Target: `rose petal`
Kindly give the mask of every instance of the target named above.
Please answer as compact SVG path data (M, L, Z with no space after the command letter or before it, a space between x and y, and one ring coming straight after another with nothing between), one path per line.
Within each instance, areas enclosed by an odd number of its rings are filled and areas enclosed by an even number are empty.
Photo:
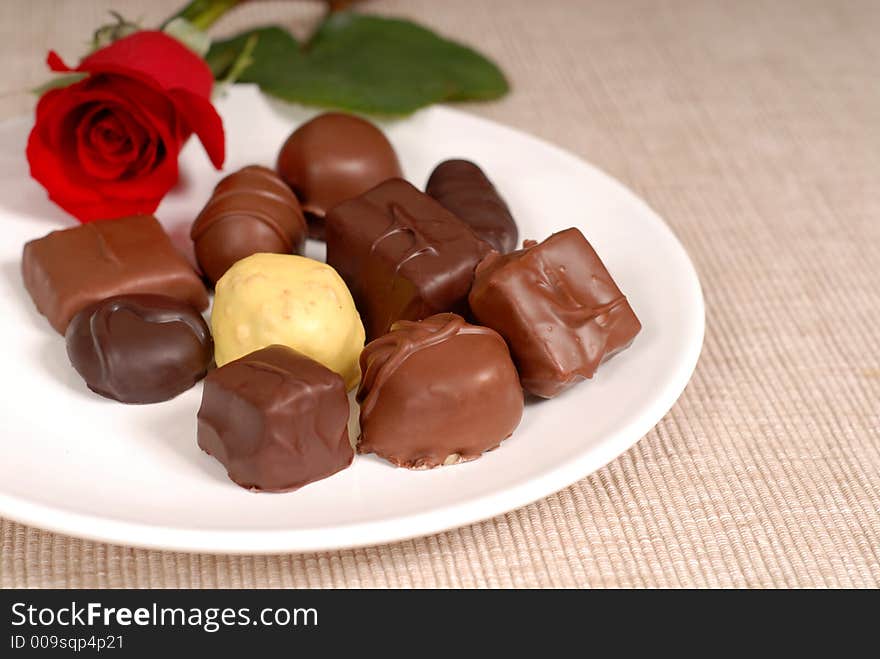
M129 161L139 150L141 140L136 140L131 133L131 127L123 123L112 107L107 107L93 119L89 126L87 137L88 143L101 153L104 158L114 161ZM136 131L142 134L144 130L135 124Z
M170 91L170 96L181 115L187 123L189 128L195 132L216 169L220 169L225 159L225 140L222 120L210 102L183 89Z
M64 167L63 159L59 157L56 149L48 145L42 137L41 132L36 126L29 136L26 152L30 167L31 176L45 187L51 200L82 221L86 221L97 218L81 212L82 208L101 202L101 195L91 188L85 188L81 185L71 181Z
M90 138L94 130L94 123L97 117L106 116L111 110L107 105L96 104L79 120L75 129L76 139L76 151L79 163L88 174L102 180L114 180L121 176L126 170L132 160L136 159L138 153L133 153L130 145L124 157L120 158L118 152L113 154L115 157L109 159L107 149L103 149ZM128 138L122 136L121 143L130 142Z
M73 70L52 50L47 57L47 64L53 71L79 71L91 74L87 79L62 89L48 91L38 102L36 124L28 139L27 153L32 176L47 188L50 198L82 221L152 211L178 178L177 158L182 144L195 131L216 168L221 166L225 156L222 120L208 101L214 78L204 61L180 43L163 33L147 31L136 33L89 55Z
M157 93L147 90L133 81L122 79L107 79L100 85L92 85L82 96L93 102L99 101L113 105L119 109L119 114L135 122L148 132L148 142L165 145L162 153L173 152L175 159L179 149L177 132L176 112L167 99ZM83 179L83 184L94 184L98 190L102 190L108 184L118 188L115 192L107 190L108 194L127 195L132 187L139 188L141 183L124 179L109 182L99 181L90 182L86 175ZM153 167L160 152L147 150L142 155L142 159L130 169ZM152 192L154 185L168 189L174 182L151 180L146 184ZM73 163L69 174L74 180L81 179L81 174ZM131 99L137 99L137 104L133 103ZM132 174L127 171L127 179Z
M37 112L38 121L29 139L27 153L32 175L48 189L51 199L83 221L104 217L108 208L147 210L154 207L177 180L177 154L179 150L179 123L174 106L159 93L132 80L101 76L83 81L40 101ZM149 137L136 163L119 179L103 181L91 175L76 160L76 122L94 106L101 103L113 105L124 120L134 122L145 130Z
M205 61L188 48L172 37L160 31L140 31L116 41L84 58L75 70L94 74L109 73L134 77L167 91L182 89L206 99L210 96L213 83L213 76Z
M46 63L50 70L56 72L70 72L74 70L65 64L59 55L54 50L50 50L47 56Z
M149 132L139 124L125 111L113 106L107 106L107 115L91 127L90 131L95 136L89 140L105 160L112 163L125 163L130 164L137 161L149 142Z

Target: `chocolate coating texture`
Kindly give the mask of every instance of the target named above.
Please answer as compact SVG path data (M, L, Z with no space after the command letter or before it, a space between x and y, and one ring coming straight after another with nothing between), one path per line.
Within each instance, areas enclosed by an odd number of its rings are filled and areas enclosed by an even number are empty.
M402 176L401 168L395 151L381 130L368 121L353 115L336 112L330 112L319 115L297 128L289 137L279 152L277 169L281 177L293 190L302 203L308 220L311 238L324 239L324 216L335 205L361 194L385 180Z
M288 186L270 169L259 166L248 166L222 179L214 189L212 196L192 225L191 232L197 260L205 275L212 283L216 283L233 263L255 253L302 254L307 232L307 227L299 202Z
M348 286L364 321L368 340L382 336L396 320L419 320L440 312L467 313L467 298L477 263L492 250L491 246L478 238L468 226L434 200L401 179L390 179L362 195L334 207L327 217L327 262L337 270Z
M248 489L270 491L290 491L329 476L348 466L354 457L348 434L349 402L342 378L317 362L286 346L272 345L249 354L211 372L205 380L202 403L198 413L198 445L221 462L234 482Z
M591 378L601 363L630 345L642 327L639 320L595 251L579 230L573 228L554 234L543 242L526 241L524 249L505 255L490 255L478 267L469 299L472 312L480 322L498 331L509 345L524 388L535 395L547 398L552 397L585 378Z
M208 306L208 294L199 277L173 245L158 221L150 215L136 215L123 218L94 222L63 230L54 231L42 238L28 242L23 249L22 274L25 285L39 312L46 316L55 330L63 335L71 318L84 307L113 296L127 294L160 294L180 299L201 311Z
M154 403L170 399L188 389L204 376L213 359L213 344L207 325L201 315L190 306L176 299L158 295L129 295L113 297L83 309L71 320L66 332L66 347L72 365L83 378L90 389L103 396L126 403Z
M358 445L359 453L375 453L399 466L421 469L475 459L510 436L521 420L523 409L523 393L505 341L492 329L468 324L459 315L447 313L435 315L420 322L402 321L395 324L390 333L368 344L361 355L362 381L358 392L361 432Z
M433 170L426 187L426 193L470 226L475 233L499 252L506 253L516 249L518 237L518 229L507 205L480 167L470 161L455 159L442 162Z

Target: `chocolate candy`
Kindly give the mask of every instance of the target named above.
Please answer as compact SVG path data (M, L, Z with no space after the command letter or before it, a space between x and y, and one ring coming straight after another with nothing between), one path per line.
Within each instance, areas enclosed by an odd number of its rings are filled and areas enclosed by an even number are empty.
M303 124L292 133L282 147L278 157L277 168L281 177L294 191L302 203L307 216L311 237L319 239L324 238L324 219L327 212L338 203L359 195L381 182L390 178L402 176L400 165L393 148L383 133L371 123L356 116L337 112L323 113Z
M364 321L368 338L375 338L387 332L393 322L401 319L418 320L439 312L450 311L466 314L468 292L472 283L475 266L492 248L476 236L469 227L434 200L401 179L390 179L360 196L334 207L327 216L327 262L337 270L348 285Z
M183 257L175 248L157 220L149 215L136 215L125 218L95 222L49 233L45 237L28 242L23 250L22 273L24 283L39 312L46 316L55 330L63 335L74 314L88 305L116 295L143 293L163 294L181 300L201 311L208 305L207 291L199 278Z
M525 390L542 397L551 398L578 381L592 377L600 363L629 346L642 327L639 320L592 247L578 229L572 228L555 234L543 242L526 241L524 249L505 255L492 254L479 264L469 299L471 309L480 322L496 330L507 340Z
M358 359L364 343L364 329L351 296L343 281L334 269L323 263L294 255L254 254L235 264L217 284L211 319L216 349L215 358L219 366L260 348L273 344L287 345L318 361L341 375L349 387L353 387L359 379Z
M270 169L259 166L248 166L222 179L214 189L212 196L192 225L191 234L198 263L209 280L214 284L233 263L254 253L302 253L307 232L306 224L298 200L283 181Z
M442 162L434 170L427 183L426 193L470 226L479 237L487 242L499 252L506 253L515 249L518 237L517 226L511 215L508 207L491 182L477 165L469 161L456 159Z
M475 459L510 436L521 420L523 409L523 393L506 344L498 334L489 328L472 325L456 314L438 314L419 322L402 321L394 325L391 332L367 345L361 357L361 367L364 374L358 393L361 433L358 445L359 453L375 453L399 466L420 469Z
M198 445L224 465L233 481L245 488L269 491L288 491L329 476L348 466L354 457L348 434L349 402L342 378L317 362L286 346L272 345L247 355L211 372L205 381L201 406L198 412Z
M167 400L190 388L205 375L213 357L213 346L210 333L202 316L189 305L170 297L144 294L113 297L83 309L69 323L66 333L67 352L72 364L90 389L103 396L127 403L152 403Z

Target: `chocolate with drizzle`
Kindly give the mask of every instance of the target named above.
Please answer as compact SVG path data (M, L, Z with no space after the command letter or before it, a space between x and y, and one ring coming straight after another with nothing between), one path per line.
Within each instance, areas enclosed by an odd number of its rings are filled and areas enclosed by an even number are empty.
M199 264L208 279L214 284L233 263L254 253L302 254L307 232L306 223L297 197L273 171L264 167L251 165L227 176L217 184L210 199L192 225L191 234Z
M467 313L466 297L472 283L475 266L492 248L476 236L469 227L435 201L402 179L390 179L362 195L338 205L327 214L327 262L339 272L349 287L364 321L368 339L382 336L396 320L418 320L439 312L449 311Z
M499 445L518 426L523 410L523 393L506 344L496 332L488 328L469 324L456 314L446 313L432 316L420 322L400 321L394 324L390 332L368 344L361 355L362 380L358 392L361 433L358 444L359 453L375 453L399 466L421 469L470 460Z
M525 389L538 396L550 398L585 378L591 378L601 363L630 345L642 327L639 320L593 248L577 228L571 228L553 235L541 243L526 240L524 249L505 255L490 255L478 266L469 301L473 313L480 322L498 331L508 343Z
M205 375L213 359L213 343L207 325L201 315L189 305L169 297L156 295L130 295L113 297L83 309L71 321L66 330L67 353L72 364L90 389L103 396L126 403L152 403L167 400L190 388Z

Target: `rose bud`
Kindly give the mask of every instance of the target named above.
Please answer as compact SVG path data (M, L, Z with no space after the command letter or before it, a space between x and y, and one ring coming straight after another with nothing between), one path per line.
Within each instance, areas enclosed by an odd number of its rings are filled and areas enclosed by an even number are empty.
M27 154L32 177L45 187L51 199L82 222L152 212L178 179L178 154L189 136L195 131L215 168L221 168L224 158L224 133L221 119L210 102L213 75L203 60L175 39L161 32L139 31L87 56L74 70L64 64L58 55L51 51L46 61L53 71L86 73L86 78L67 87L49 91L42 96L36 109L36 123L28 139Z

